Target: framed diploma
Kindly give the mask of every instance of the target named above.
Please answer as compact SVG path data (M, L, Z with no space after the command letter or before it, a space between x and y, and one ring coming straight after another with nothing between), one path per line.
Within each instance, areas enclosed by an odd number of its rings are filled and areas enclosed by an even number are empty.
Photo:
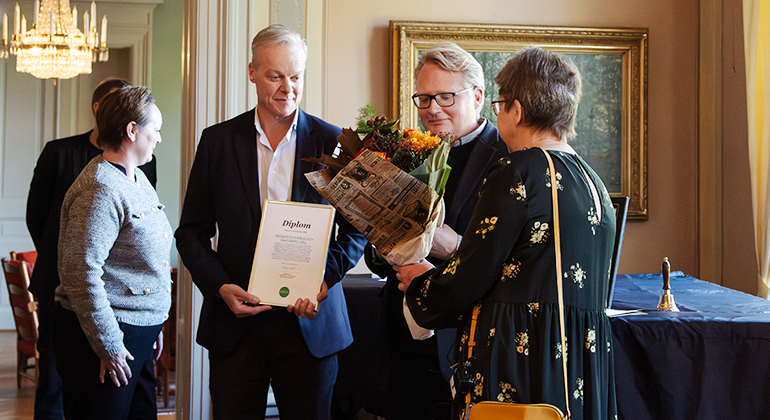
M316 297L319 292L324 277L329 240L334 224L335 211L334 206L308 203L267 200L264 205L248 291L260 298L262 304L277 306L287 306L295 303L298 298L308 298L317 305Z

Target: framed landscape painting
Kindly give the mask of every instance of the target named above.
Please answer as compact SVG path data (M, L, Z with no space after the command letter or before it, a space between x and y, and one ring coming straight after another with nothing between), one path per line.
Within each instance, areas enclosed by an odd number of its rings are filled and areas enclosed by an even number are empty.
M485 102L481 115L496 124L496 118L489 103L497 99L497 88L493 78L510 57L524 47L539 46L570 57L576 64L583 77L583 95L579 106L576 124L577 136L569 142L573 147L601 177L612 196L628 196L630 200L628 218L647 219L647 48L648 30L644 28L588 28L398 21L391 21L391 115L399 117L401 127L415 127L419 125L417 110L410 97L414 94L414 70L422 54L438 41L452 41L472 54L483 67L485 76Z

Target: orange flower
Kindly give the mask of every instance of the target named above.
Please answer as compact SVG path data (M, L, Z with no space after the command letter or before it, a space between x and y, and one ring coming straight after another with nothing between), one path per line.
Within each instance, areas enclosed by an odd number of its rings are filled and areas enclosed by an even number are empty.
M438 146L442 140L441 137L433 135L430 131L423 132L419 129L405 129L404 133L407 138L406 143L409 149L417 153L429 151Z

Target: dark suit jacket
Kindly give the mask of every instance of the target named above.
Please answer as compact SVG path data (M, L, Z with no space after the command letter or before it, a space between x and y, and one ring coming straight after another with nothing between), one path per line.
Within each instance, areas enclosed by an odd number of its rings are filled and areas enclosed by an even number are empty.
M30 290L39 300L53 301L55 288L59 285L59 277L57 267L57 256L61 206L67 191L85 166L102 151L90 143L89 138L92 131L82 134L48 142L41 153L34 171L27 200L26 223L38 254L31 279ZM152 161L140 167L154 187L156 186L156 161L153 157Z
M217 294L222 284L233 283L248 288L261 217L261 209L257 160L256 129L254 124L255 108L232 119L203 130L189 180L179 227L176 232L177 248L195 283L204 296L197 342L211 351L228 352L236 346L246 329L261 319L259 315L238 319ZM341 285L334 287L357 262L360 258L365 240L351 225L337 215L338 234L331 238L324 279L330 290L330 298L322 303L317 317L311 321L299 318L305 340L315 356L320 357L337 352L352 342ZM305 173L322 169L318 164L302 161L303 157L319 157L323 154L332 155L342 130L298 109L297 142L291 201L328 204L304 177ZM212 250L211 239L218 233L217 251ZM323 335L337 338L319 339Z
M498 160L508 154L507 147L503 141L499 139L497 128L488 120L485 129L472 141L477 142L465 167L454 195L452 202L448 203L444 223L450 226L459 234L464 233L472 216L478 201L478 193L484 181L489 167Z
M478 201L478 193L484 181L489 167L498 160L508 154L506 144L498 138L498 129L488 120L485 128L474 140L475 144L454 191L446 191L445 197L452 197L451 201L446 202L446 211L444 223L451 227L459 234L464 234ZM397 289L398 282L395 272L389 264L378 264L373 261L372 254L367 248L365 260L369 268L382 278L388 278L383 290L383 315L382 324L395 353L417 354L435 359L436 345L431 341L413 341L404 321L402 309L403 293ZM455 329L439 330L436 335L439 343L438 357L444 374L447 378L450 373L446 356L449 349L453 347ZM430 261L436 265L441 262L430 257Z

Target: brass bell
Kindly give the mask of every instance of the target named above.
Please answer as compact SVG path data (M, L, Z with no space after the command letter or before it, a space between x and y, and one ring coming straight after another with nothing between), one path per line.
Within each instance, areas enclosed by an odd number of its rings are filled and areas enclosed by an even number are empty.
M670 277L670 265L667 257L665 257L663 262L661 271L664 283L663 288L663 294L660 296L658 305L655 311L659 311L680 312L676 304L675 305L674 297L671 293L669 277Z

